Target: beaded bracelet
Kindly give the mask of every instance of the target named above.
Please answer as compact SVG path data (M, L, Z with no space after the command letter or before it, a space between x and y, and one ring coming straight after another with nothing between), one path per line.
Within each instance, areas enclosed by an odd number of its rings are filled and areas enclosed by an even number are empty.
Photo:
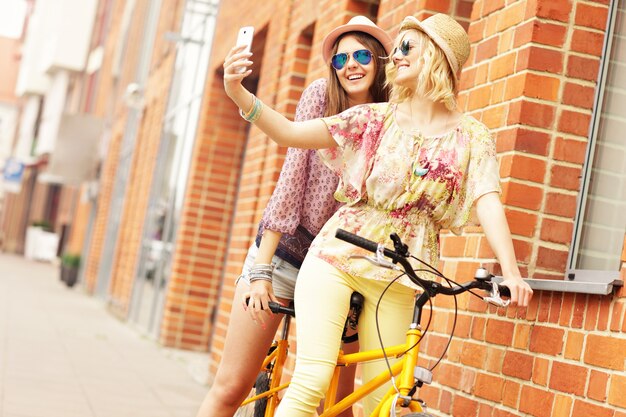
M244 114L240 108L239 113L242 118L248 122L253 123L257 121L260 117L262 113L263 107L263 103L253 94L252 96L253 100L253 104L248 112Z

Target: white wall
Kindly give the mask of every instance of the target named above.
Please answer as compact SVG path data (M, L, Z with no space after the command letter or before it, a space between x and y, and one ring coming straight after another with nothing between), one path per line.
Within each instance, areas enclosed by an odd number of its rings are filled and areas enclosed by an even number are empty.
M69 74L65 71L59 71L51 78L50 87L46 93L45 98L42 117L40 123L35 152L35 156L54 151L62 115L65 109L66 100L69 81Z
M22 62L16 90L16 95L21 96L28 94L44 94L49 86L48 75L52 75L58 71L80 72L84 70L87 60L87 56L95 19L97 4L97 0L43 0L35 2L35 11L30 19L28 30L25 41Z
M11 104L0 103L0 167L4 166L4 162L10 155L16 126L17 110L15 106Z
M49 25L51 32L46 36L44 41L41 62L44 71L49 73L59 69L71 71L81 71L85 68L97 7L97 0L57 0L55 1L38 1L35 7L41 6L44 14L50 21Z
M35 126L37 119L37 115L39 111L40 101L39 97L35 96L29 96L26 100L22 108L20 119L18 135L17 141L14 152L14 157L22 162L29 162L32 158L31 151L34 139Z

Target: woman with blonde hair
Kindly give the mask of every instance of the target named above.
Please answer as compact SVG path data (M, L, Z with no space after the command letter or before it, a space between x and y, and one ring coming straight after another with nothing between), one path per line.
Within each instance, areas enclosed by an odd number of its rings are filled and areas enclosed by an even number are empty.
M474 208L489 242L501 265L505 285L511 289L511 304L526 308L533 292L522 279L517 264L509 229L499 197L500 187L494 140L487 128L475 119L456 110L458 75L469 54L470 46L467 34L455 20L445 14L437 14L421 22L411 15L404 19L386 70L392 89L390 102L355 106L335 116L298 123L290 122L244 89L240 82L251 70L238 74L236 69L252 65L248 55L234 48L224 62L226 94L245 112L246 117L280 145L323 149L318 151L325 163L341 176L335 197L344 204L324 226L314 241L302 266L295 292L298 321L296 365L291 384L277 411L279 417L307 417L312 415L331 378L339 348L343 317L347 310L351 292L357 290L366 297L359 324L359 340L363 350L379 348L378 329L386 346L402 343L411 317L415 287L405 276L386 288L396 273L350 257L362 253L358 248L334 238L335 231L340 228L391 247L390 234L396 232L408 246L410 253L434 265L439 258L439 233L442 228L457 232L467 223ZM383 387L364 400L364 415L369 415L388 387ZM387 368L383 360L363 365L363 376L366 380ZM375 311L380 298L380 303L377 329Z
M215 379L198 413L198 417L232 416L252 385L283 316L269 314L268 302L273 301L287 304L293 299L297 274L312 241L324 224L340 206L332 196L340 179L321 162L315 151L290 147L287 153L280 177L260 223L255 243L250 247L241 276L238 280L222 357ZM302 121L336 114L358 104L388 101L388 89L384 84L385 58L391 50L392 38L365 16L355 16L349 22L334 29L325 37L322 47L323 60L328 66L328 78L315 80L303 93L298 105L295 119ZM342 398L353 390L355 371L353 367L342 372L338 398ZM358 344L345 345L345 352L358 351ZM351 417L351 410L346 410L341 416Z

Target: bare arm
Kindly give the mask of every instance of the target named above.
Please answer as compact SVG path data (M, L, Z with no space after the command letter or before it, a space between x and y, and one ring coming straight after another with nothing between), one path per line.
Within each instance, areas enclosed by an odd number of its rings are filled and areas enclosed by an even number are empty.
M510 288L511 292L511 302L515 305L522 307L527 307L532 296L533 292L529 285L522 279L517 263L514 251L511 235L501 202L497 193L493 192L484 195L479 198L476 203L477 214L487 239L501 266L504 279L503 284Z
M269 310L268 301L278 302L273 292L272 282L262 280L258 280L250 283L250 290L243 297L242 302L244 306L248 297L252 300L258 300L260 304L255 304L251 302L248 307L248 311L254 321L258 321L263 327L266 315L274 314ZM266 229L263 234L255 261L255 265L262 264L271 264L273 257L282 235L281 233Z
M254 124L279 145L286 146L313 149L328 148L336 146L324 122L318 119L301 122L293 122L264 104L261 115ZM242 86L241 81L250 74L251 70L247 69L253 62L248 60L252 54L240 52L244 46L232 48L224 63L224 82L225 92L237 106L245 112L249 111L253 104L253 95ZM240 74L236 70L243 67L247 70Z
M309 156L312 151L291 147L288 151L275 189L269 202L265 209L261 223L263 230L256 260L256 264L269 264L272 260L283 233L293 234L300 222L304 194L306 190L306 180L309 170ZM318 79L305 89L297 106L295 120L300 121L321 117L325 104L326 79ZM268 312L268 301L283 301L276 298L273 292L273 283L263 280L258 280L251 283L248 294L255 301L248 311L252 319L258 321L263 325L267 316L261 313L261 308Z

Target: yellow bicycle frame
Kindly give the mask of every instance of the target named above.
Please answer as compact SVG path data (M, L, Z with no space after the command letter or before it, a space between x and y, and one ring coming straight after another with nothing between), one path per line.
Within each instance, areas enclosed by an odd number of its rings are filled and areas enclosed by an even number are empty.
M362 362L382 359L386 356L381 349L345 355L340 351L336 368L326 395L323 413L318 417L334 417L392 379L387 369L357 389L337 403L335 402L341 368ZM400 395L407 396L414 384L414 370L418 362L419 344L422 334L421 330L416 328L408 330L405 344L388 347L384 351L388 357L402 358L391 366L391 371L394 376L401 375L396 383ZM389 417L392 404L396 393L395 388L391 387L373 412L370 417ZM408 406L413 412L420 412L424 411L420 403L412 400Z
M385 348L384 353L382 349L373 350L344 355L341 350L338 357L337 365L326 394L323 413L318 417L334 417L381 386L388 382L391 378L388 369L382 372L374 378L366 383L338 402L336 402L336 396L341 368L363 362L382 359L386 356L393 358L401 357L401 359L391 366L391 371L394 376L401 375L396 382L400 395L407 396L414 384L414 370L418 362L419 342L422 336L422 331L416 328L407 330L405 344ZM261 369L265 369L275 358L276 360L269 390L265 392L247 399L240 405L242 406L264 398L268 399L265 416L272 417L279 402L278 393L289 386L289 382L281 385L280 382L288 348L286 339L275 341L276 348L265 358ZM396 391L392 386L370 416L389 417ZM411 401L408 407L412 412L424 412L420 402Z
M279 402L278 392L286 388L290 383L280 384L285 363L288 351L288 341L285 339L281 339L274 342L271 353L266 356L261 367L262 370L267 368L272 361L274 361L272 375L269 390L249 398L242 402L241 407L248 404L267 397L266 416L273 416Z

